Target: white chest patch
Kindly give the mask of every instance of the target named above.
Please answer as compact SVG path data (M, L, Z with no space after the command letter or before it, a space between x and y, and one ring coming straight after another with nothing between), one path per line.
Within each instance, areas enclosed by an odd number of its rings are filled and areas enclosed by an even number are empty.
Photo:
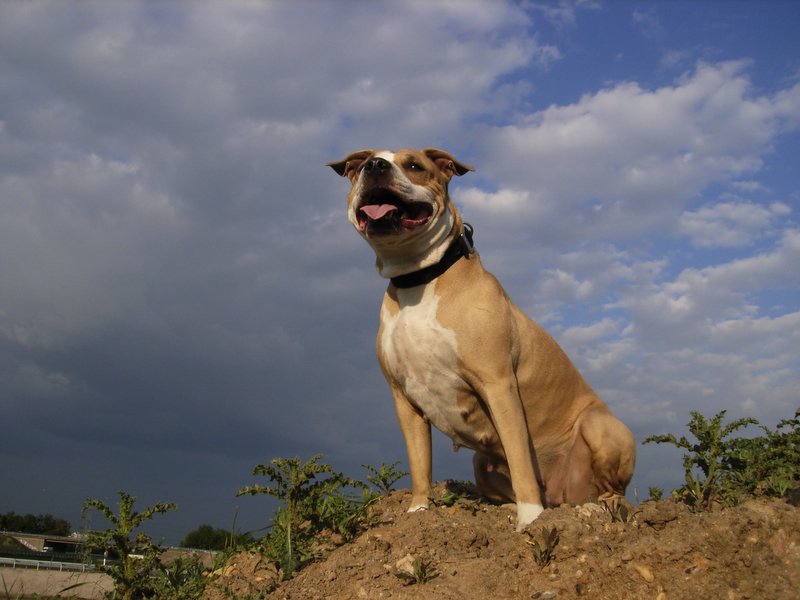
M465 385L458 373L458 358L456 337L454 332L441 326L436 317L438 301L434 282L423 288L398 289L398 298L401 309L395 316L383 315L383 330L380 343L389 371L402 388L407 396L423 413L435 427L453 439L460 439L457 430L464 425L457 404L457 388Z

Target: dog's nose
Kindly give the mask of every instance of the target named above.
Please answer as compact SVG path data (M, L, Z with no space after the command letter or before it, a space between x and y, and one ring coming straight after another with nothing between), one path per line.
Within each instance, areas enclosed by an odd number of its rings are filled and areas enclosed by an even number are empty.
M369 158L365 163L364 172L370 175L380 175L386 173L391 167L390 163L385 159L378 157Z

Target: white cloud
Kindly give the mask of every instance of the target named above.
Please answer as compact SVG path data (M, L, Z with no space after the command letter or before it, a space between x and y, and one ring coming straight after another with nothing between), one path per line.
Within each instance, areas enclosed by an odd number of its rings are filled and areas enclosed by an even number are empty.
M784 217L792 211L786 204L776 202L766 206L757 203L741 202L726 202L704 207L697 210L683 212L678 221L678 232L691 238L693 245L700 247L741 246L752 244L756 240L768 234L770 228L777 217Z
M617 322L609 318L604 318L599 321L589 326L583 326L571 327L565 330L559 337L567 347L576 347L588 344L593 344L599 340L615 334L619 331L619 326Z
M543 204L541 199L532 197L531 191L503 189L493 193L472 187L459 190L457 201L463 205L467 211L475 211L485 214L499 213L509 218L522 214L528 217L537 218L548 212L551 208Z
M488 141L479 165L483 173L489 172L508 189L528 190L533 197L560 207L543 229L560 228L555 221L567 218L575 225L560 238L566 243L627 233L638 234L670 227L685 205L711 183L724 183L760 172L762 157L777 135L795 128L800 100L800 86L783 90L772 96L756 95L747 75L748 61L703 64L671 85L650 91L633 82L624 82L583 97L575 104L551 107L525 116L516 124L488 130Z
M657 432L676 415L698 410L706 414L733 408L768 422L785 416L796 408L797 371L800 366L796 350L800 341L800 313L793 310L772 316L764 314L758 298L771 289L797 291L800 274L800 233L787 229L772 250L749 257L720 262L705 268L686 268L671 277L668 261L653 263L606 247L563 255L558 268L545 272L536 290L536 297L552 312L553 333L605 399L626 415L636 428ZM564 312L577 316L584 324L559 327ZM599 306L598 297L606 301Z
M649 286L630 288L615 305L631 311L636 336L646 348L665 349L700 343L705 346L714 340L710 337L714 324L728 319L748 319L757 317L757 307L751 300L752 296L768 289L780 289L793 288L800 279L800 234L796 231L787 231L774 251L701 269L687 268L680 272L674 280L663 282L652 282Z

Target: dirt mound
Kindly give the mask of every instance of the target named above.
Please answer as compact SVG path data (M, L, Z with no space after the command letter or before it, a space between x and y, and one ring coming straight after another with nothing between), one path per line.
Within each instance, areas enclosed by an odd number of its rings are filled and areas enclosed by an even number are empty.
M233 556L225 572L206 593L205 600L239 597L300 600L383 598L426 600L594 598L599 599L697 599L796 598L800 583L800 510L781 500L751 500L735 508L692 514L682 505L669 500L630 506L613 520L605 509L591 504L547 510L523 533L515 533L513 508L493 506L469 495L460 497L452 506L438 506L422 513L406 514L410 493L399 490L375 505L375 525L350 543L332 548L325 558L307 566L288 581L281 582L278 572L256 555ZM546 541L555 527L558 539L548 563ZM440 484L436 497L443 497L449 492Z

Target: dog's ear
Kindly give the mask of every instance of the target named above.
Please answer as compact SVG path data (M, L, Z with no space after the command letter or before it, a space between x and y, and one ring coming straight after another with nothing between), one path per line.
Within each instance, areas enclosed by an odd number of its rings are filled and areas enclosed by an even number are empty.
M465 174L470 171L474 171L473 167L462 163L458 161L449 153L443 150L432 148L426 148L421 151L435 163L442 173L446 175L448 181L455 175L460 176Z
M342 177L347 177L353 182L360 166L368 157L375 153L373 149L364 149L350 154L342 160L337 162L326 163L326 166L329 166Z

